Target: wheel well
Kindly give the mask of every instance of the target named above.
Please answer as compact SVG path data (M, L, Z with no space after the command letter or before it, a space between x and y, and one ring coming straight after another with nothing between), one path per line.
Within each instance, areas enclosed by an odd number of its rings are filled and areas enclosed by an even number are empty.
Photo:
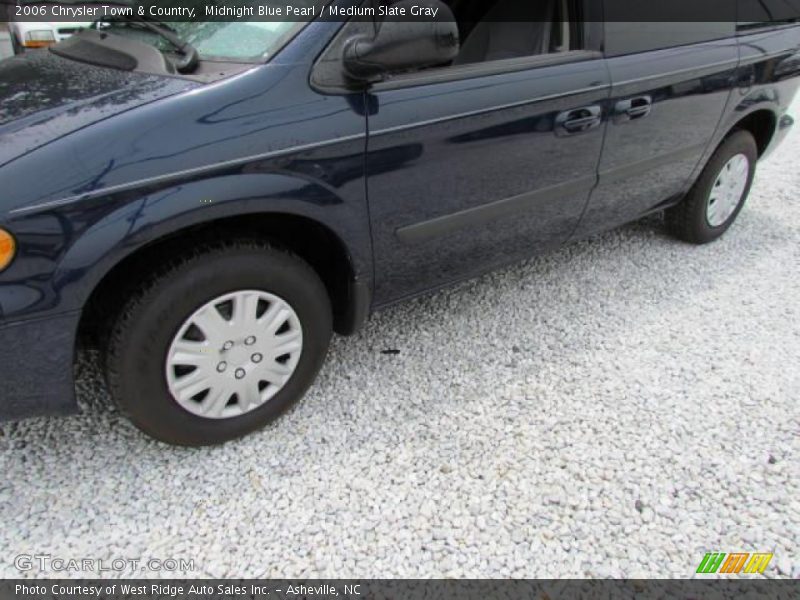
M173 233L148 244L125 258L113 267L95 287L83 309L78 335L79 344L97 345L109 330L108 324L132 289L142 281L155 265L163 262L165 256L179 255L197 244L241 238L258 239L279 245L295 253L311 265L326 286L334 312L334 326L337 331L346 330L347 325L341 326L350 309L350 283L355 277L348 251L336 234L316 221L300 216L281 214L260 214L239 216L208 222Z
M757 145L759 158L761 157L771 141L777 126L777 118L771 110L762 109L752 113L736 123L731 130L745 130L750 132L754 137Z

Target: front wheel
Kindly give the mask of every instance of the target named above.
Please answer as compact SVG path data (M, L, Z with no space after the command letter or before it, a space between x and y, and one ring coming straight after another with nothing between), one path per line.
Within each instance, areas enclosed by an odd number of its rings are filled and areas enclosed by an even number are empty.
M155 438L173 444L195 446L222 443L264 426L301 398L318 373L327 351L332 331L331 309L326 290L316 273L304 261L289 253L254 243L242 242L206 249L162 268L134 293L117 318L110 337L108 353L108 379L114 399L138 427Z
M704 244L716 240L732 225L744 205L752 184L758 155L756 143L750 132L740 130L733 133L722 143L711 158L692 189L678 205L667 210L666 223L671 233L680 239L694 244Z

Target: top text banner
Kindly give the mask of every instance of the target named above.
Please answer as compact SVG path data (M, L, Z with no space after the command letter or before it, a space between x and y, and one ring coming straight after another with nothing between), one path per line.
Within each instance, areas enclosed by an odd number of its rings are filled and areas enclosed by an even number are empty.
M110 18L127 18L137 20L156 20L164 22L203 21L283 21L307 22L313 20L344 21L353 19L426 21L453 19L449 6L455 4L452 0L137 0L84 1L77 0L0 0L0 19L26 21L83 23ZM582 21L633 22L771 22L779 24L800 21L800 0L671 0L667 2L635 0L576 0L578 15ZM509 22L552 21L559 19L556 0L505 0L499 3L486 0L486 13L479 19Z

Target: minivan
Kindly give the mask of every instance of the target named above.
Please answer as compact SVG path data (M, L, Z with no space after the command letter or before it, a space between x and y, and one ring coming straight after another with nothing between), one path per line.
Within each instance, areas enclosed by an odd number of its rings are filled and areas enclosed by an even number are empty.
M332 333L353 334L376 309L655 213L663 213L666 229L691 245L711 243L733 225L748 195L757 165L784 137L794 121L787 113L800 77L800 27L795 15L779 15L782 0L730 0L719 21L692 20L695 2L676 0L669 7L688 16L667 21L628 22L603 18L631 0L403 0L389 5L435 9L435 19L364 17L362 0L334 0L323 5L349 11L354 17L275 21L242 20L166 23L148 18L108 18L60 43L0 62L0 417L8 419L76 411L73 369L78 343L91 337L101 347L110 394L135 425L159 440L187 446L221 443L262 427L304 396L324 361Z

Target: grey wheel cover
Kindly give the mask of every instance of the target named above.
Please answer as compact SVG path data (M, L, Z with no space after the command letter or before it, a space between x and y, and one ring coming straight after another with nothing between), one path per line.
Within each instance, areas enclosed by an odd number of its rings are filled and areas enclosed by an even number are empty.
M708 224L712 227L719 227L726 223L736 210L742 199L749 179L750 161L745 154L740 153L732 157L723 167L717 177L709 195L706 210L706 217Z
M182 408L195 415L211 419L224 419L237 417L257 409L274 397L287 383L296 369L303 349L303 333L301 323L294 309L283 299L266 291L242 290L220 296L201 306L181 325L168 350L165 367L168 388L173 398Z

